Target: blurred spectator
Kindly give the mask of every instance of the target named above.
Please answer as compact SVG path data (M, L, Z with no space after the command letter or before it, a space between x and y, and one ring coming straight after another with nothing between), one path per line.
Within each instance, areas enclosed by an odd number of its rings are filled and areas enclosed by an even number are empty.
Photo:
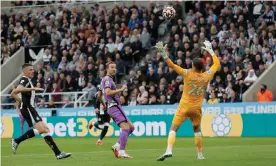
M74 104L72 104L69 97L65 97L64 99L65 105L61 108L73 108L74 106Z
M127 103L124 96L120 96L120 102L122 106L127 106Z
M55 106L54 101L52 98L50 101L49 99L49 103L47 108L56 108L56 104Z
M245 85L249 87L251 85L255 82L258 78L255 73L253 69L249 70L249 72L247 76L244 80Z
M148 104L152 105L159 104L157 100L157 99L156 95L152 94L151 94L149 98L149 100ZM139 101L138 100L138 102L139 102Z
M137 97L137 100L138 104L143 105L147 104L148 102L148 93L145 88L144 86L140 86L139 89L139 93Z
M266 85L264 84L262 84L258 93L257 94L257 98L258 102L269 102L273 101L273 95L272 91L268 90Z
M227 94L223 93L222 98L220 101L220 103L228 103L228 101Z
M40 109L44 108L48 108L48 105L45 104L45 99L42 98L40 101L38 108Z
M61 95L57 94L55 96L55 93L60 93L61 91L61 89L59 88L57 83L55 81L52 85L51 91L49 92L53 93L52 97L54 102L60 102L61 100Z
M82 89L83 92L87 92L87 95L85 96L86 100L88 100L90 103L91 105L91 103L93 99L93 98L97 92L97 90L95 86L90 82L88 82L86 87Z
M240 101L237 97L236 92L233 91L231 94L231 96L229 100L229 103L240 102Z
M218 104L219 103L219 99L217 97L216 99L216 94L213 92L212 91L210 99L208 100L208 104Z
M137 100L135 95L131 96L131 97L130 101L128 105L131 106L136 106L137 104Z

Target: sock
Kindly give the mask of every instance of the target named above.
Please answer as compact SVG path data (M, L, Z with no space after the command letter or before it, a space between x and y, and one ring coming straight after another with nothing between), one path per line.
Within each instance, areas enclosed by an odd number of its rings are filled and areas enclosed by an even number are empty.
M175 142L176 136L176 132L174 131L170 131L169 134L168 139L168 143L166 153L172 153L173 146Z
M108 130L109 126L104 126L104 127L100 135L100 140L102 140L105 136Z
M113 146L118 150L120 149L120 144L118 142Z
M56 156L60 154L61 152L59 149L51 136L43 134L40 135L43 136L45 140L45 141L53 151L54 152Z
M194 132L195 138L195 144L197 148L197 151L198 155L202 155L202 137L201 132L196 132L195 134Z
M135 129L133 126L131 129L130 127L129 134L130 135L131 135Z
M126 145L129 133L129 130L123 129L122 130L120 137L120 150L124 150Z
M99 122L96 122L92 125L95 126L97 129L102 130L103 128L104 127L100 127L98 123Z
M31 129L29 130L18 138L16 139L15 140L16 143L20 144L21 142L36 136L37 135L39 135L39 133L37 129Z

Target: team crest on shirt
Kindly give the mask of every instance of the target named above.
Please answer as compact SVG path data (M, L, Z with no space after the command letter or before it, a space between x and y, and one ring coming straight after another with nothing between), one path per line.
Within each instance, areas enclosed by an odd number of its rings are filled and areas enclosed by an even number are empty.
M209 71L208 69L207 74L209 74L210 76L211 72L210 69Z
M37 122L39 119L39 117L36 117Z
M110 86L110 82L109 81L105 81L105 86Z
M24 80L22 80L21 79L20 84L23 84L24 82Z

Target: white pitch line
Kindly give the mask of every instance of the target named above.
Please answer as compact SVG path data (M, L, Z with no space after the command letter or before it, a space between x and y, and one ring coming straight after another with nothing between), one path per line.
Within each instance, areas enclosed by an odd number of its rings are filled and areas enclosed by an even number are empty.
M203 147L203 149L211 149L232 148L249 147L259 147L263 146L276 147L276 145L247 145L243 146L223 146L207 147ZM49 154L32 154L12 155L6 156L8 155L2 156L0 157L4 158L11 157L11 156L22 157L31 157L46 156L50 156L54 155L51 153L47 153ZM77 154L89 154L102 153L106 153L111 151L109 150L110 151L105 150L107 151L100 151L84 152L72 152L72 155ZM161 149L140 149L126 150L129 151L134 151L132 152L139 151L151 151L162 150L166 150L163 148ZM196 147L183 147L181 148L173 148L176 149L193 149Z

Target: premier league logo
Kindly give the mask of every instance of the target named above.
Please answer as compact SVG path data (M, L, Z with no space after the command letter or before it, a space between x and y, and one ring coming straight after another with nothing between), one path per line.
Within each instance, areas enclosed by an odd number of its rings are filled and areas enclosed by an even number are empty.
M214 133L218 136L227 136L230 132L232 127L232 123L230 118L224 114L220 114L220 115L214 117L212 123L212 128Z
M0 135L1 137L4 131L4 124L2 120L0 120Z

